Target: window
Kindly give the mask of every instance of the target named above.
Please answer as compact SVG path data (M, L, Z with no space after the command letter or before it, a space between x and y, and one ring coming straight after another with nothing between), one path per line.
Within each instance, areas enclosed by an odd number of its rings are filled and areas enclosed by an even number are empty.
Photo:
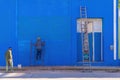
M80 35L76 37L78 38L76 39L79 39L77 43L79 43L76 45L83 46L82 39L83 41L81 33L84 32L84 28L83 28L86 23L87 27L88 35L89 48L89 52L90 60L94 62L98 62L103 61L102 45L102 19L97 18L99 19L94 18L90 18L86 19L78 19L77 22L77 35ZM81 54L81 58L83 58L82 55L83 54L82 49L80 53L78 50L78 57L80 58L79 54L80 56ZM81 47L76 48L79 50L83 48ZM82 60L77 60L80 61Z

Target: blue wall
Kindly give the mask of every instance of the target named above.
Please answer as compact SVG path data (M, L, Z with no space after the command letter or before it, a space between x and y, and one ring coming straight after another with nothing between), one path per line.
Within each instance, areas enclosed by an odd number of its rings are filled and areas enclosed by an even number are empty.
M32 41L34 43L37 37L38 36L39 36L46 42L45 46L44 65L71 65L71 44L71 19L70 6L71 8L69 1L71 0L56 0L58 1L53 0L47 1L49 0L19 0L18 5L18 31L19 53L19 57L24 57L28 58L25 60L27 61L21 60L18 62L23 64L21 65L29 65L30 46L30 41ZM33 54L35 54L34 52Z
M0 32L0 55L1 53L0 60L0 66L6 65L5 64L5 53L9 46L10 48L10 45L13 49L13 54L14 58L13 56L14 60L14 65L16 65L18 61L17 54L18 56L17 49L17 34L16 30L17 32L16 25L16 0L0 0L0 12L1 10L0 15L0 29L1 27Z
M30 46L31 40L34 44L37 36L41 36L42 40L46 42L44 49L44 65L50 66L55 65L53 66L59 65L63 66L64 65L76 65L77 63L77 36L76 29L77 23L76 25L77 19L81 18L80 17L80 6L87 6L88 13L88 17L91 18L102 18L103 20L103 43L104 63L101 65L118 65L118 62L113 60L113 51L111 51L109 47L113 42L113 0L108 0L110 1L104 0L54 0L16 0L11 0L13 1L7 0L0 0L0 6L1 14L0 12L1 19L0 17L1 24L0 24L2 29L0 29L1 34L0 35L1 39L0 44L0 50L2 55L1 58L0 64L1 66L5 65L4 56L4 52L6 51L7 47L12 46L13 48L13 52L15 65L17 64L21 64L24 66L29 66L30 64ZM34 51L35 50L31 51L34 52ZM88 2L83 2L86 1ZM107 36L110 35L112 36Z
M104 56L102 56L101 55L101 51L103 48L101 50L101 45L104 45L101 43L102 41L101 42L102 38L101 40L102 33L100 32L94 32L94 36L93 38L93 33L89 33L88 35L89 47L90 61L92 61L93 63L93 58L95 63L96 62L103 62L103 60ZM82 62L83 61L82 50L82 37L81 33L77 33L77 62ZM93 53L93 46L94 48L94 54ZM94 42L94 47L93 44L93 40ZM102 50L102 55L103 55L103 51ZM93 39L94 37L94 41ZM94 58L92 57L94 56ZM101 58L102 58L102 59L101 60Z
M81 0L81 1L80 5L88 7L87 8L88 14L88 18L102 18L103 20L103 52L104 56L103 65L111 65L109 66L115 65L119 65L119 64L118 60L114 60L113 57L114 59L113 54L114 56L113 50L110 50L110 45L113 45L113 0L109 0L109 2L106 0L107 1L101 0L92 0L94 1L87 0L89 1L83 0ZM85 4L85 1L88 3Z

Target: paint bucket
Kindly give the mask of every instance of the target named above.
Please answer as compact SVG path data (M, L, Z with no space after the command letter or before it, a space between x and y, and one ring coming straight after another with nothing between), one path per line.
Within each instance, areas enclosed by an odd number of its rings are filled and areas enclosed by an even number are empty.
M22 65L20 64L18 64L18 69L21 69L22 67Z

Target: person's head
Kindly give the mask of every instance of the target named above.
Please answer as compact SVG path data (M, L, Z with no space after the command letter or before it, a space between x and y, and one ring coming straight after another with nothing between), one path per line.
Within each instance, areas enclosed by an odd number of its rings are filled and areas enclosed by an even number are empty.
M10 50L12 50L12 47L7 48Z
M42 39L39 37L37 37L37 41L40 41Z

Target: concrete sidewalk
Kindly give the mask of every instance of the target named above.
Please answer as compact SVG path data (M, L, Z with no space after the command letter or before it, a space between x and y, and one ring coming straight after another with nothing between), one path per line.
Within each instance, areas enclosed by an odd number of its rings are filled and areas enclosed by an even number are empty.
M115 72L111 73L103 71L98 71L86 72L76 71L72 71L68 70L70 71L62 70L63 71L59 70L53 70L55 71L49 70L40 70L38 71L30 70L28 71L21 71L23 72L16 71L12 73L10 73L0 72L0 78L26 78L24 79L29 78L38 78L36 79L41 78L39 79L44 78L52 79L67 78L120 78L120 72Z
M14 67L14 70L17 71L27 71L32 70L36 71L41 70L80 70L78 71L83 70L87 70L100 71L119 71L120 73L120 67L116 66L118 67L114 66L90 66L92 67L86 66L32 66L28 67L23 67L20 69L19 69L16 67ZM0 71L5 71L5 67L0 67Z
M24 67L21 69L14 68L14 72L10 73L6 73L5 71L5 67L1 67L0 70L0 79L2 80L6 79L4 80L10 80L10 79L14 80L16 79L20 80L22 77L22 80L28 79L31 80L29 79L36 80L101 80L102 77L103 80L107 80L108 78L112 78L112 79L108 79L110 80L114 80L113 79L114 78L119 78L116 80L120 80L120 68L118 67L91 67L92 72L86 71L89 70L89 67L83 67L73 66L75 67L67 66L54 66L50 67L49 65L49 67L39 66L32 66L30 67ZM85 71L87 72L83 72L83 70L87 70ZM104 77L105 79L103 79ZM13 78L15 79L12 79Z
M54 78L26 78L28 79L22 78L0 78L0 80L101 80L101 78L56 78L58 79ZM120 80L120 78L102 78L102 80Z
M120 72L120 67L116 67L112 66L108 67L109 66L93 66L89 67L85 66L51 66L53 67L49 66L45 67L47 66L32 66L30 67L24 67L21 69L25 71L32 70L37 70L35 71L40 70L66 70L79 71L87 70L96 71L101 71L114 72Z

